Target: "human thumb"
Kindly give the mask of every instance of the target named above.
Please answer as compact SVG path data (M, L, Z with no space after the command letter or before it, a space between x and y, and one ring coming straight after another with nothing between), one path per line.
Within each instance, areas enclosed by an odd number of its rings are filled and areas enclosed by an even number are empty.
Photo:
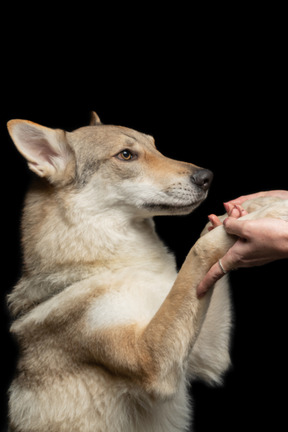
M239 237L243 237L243 226L245 223L245 221L243 220L236 219L232 217L227 217L223 222L224 227L227 233L233 235L235 235Z

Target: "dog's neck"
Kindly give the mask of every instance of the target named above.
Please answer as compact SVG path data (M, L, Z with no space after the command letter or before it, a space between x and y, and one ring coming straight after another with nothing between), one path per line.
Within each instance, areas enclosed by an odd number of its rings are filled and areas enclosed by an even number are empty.
M147 249L158 247L159 251L163 249L163 245L156 235L152 218L141 218L133 209L117 207L90 211L81 206L80 200L74 198L75 194L63 194L57 191L44 189L37 185L28 193L22 221L22 227L24 254L24 267L26 274L52 273L57 268L64 269L67 265L70 269L72 264L78 268L82 265L86 267L99 267L109 261L109 269L113 263L126 257L136 259L141 255L141 250L147 257Z
M10 311L15 316L25 313L34 307L76 282L108 270L114 273L126 267L132 269L141 267L150 271L161 272L164 264L172 265L175 259L171 256L167 261L167 250L155 232L153 220L136 217L130 211L118 208L109 210L100 214L87 215L80 212L75 208L71 209L59 204L58 196L50 195L49 212L45 209L46 196L43 200L41 194L33 192L27 198L30 202L26 209L36 206L38 211L31 213L27 209L23 216L23 242L26 246L24 250L24 257L23 276L9 297ZM39 218L35 220L35 214L40 214Z

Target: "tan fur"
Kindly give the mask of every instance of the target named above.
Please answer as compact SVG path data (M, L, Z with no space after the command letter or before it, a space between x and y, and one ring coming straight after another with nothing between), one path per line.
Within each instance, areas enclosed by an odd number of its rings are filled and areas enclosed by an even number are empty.
M90 125L72 132L55 131L23 120L9 121L9 131L17 147L27 160L32 171L42 178L32 185L26 199L23 220L23 275L9 297L10 310L14 320L11 330L17 339L20 350L17 372L10 389L10 432L161 432L186 431L191 421L188 381L201 378L211 383L220 382L230 363L229 342L231 323L231 310L227 281L223 279L210 294L199 300L196 295L197 285L211 265L223 255L234 242L220 227L202 236L191 250L177 276L174 257L166 249L155 233L152 217L159 214L183 214L191 212L207 196L208 186L194 181L199 168L187 163L170 160L159 153L151 137L127 128L103 125L95 112ZM286 201L277 201L273 207L267 206L247 217L265 216L286 217L288 205ZM130 161L123 161L121 153L128 148L134 155Z

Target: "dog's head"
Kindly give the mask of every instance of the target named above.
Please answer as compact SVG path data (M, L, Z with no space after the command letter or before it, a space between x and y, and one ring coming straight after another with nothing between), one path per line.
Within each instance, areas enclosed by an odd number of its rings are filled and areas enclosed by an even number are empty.
M57 129L52 129L24 120L11 120L8 124L9 132L16 146L22 155L27 159L30 169L39 176L44 178L58 190L65 190L75 197L83 197L76 202L81 203L82 210L97 213L115 208L123 209L139 216L151 216L165 214L185 214L190 212L194 209L206 198L213 176L209 170L200 168L192 164L173 160L162 155L156 148L152 137L128 128L117 126L103 125L96 113L93 113L90 125L71 132L67 132Z

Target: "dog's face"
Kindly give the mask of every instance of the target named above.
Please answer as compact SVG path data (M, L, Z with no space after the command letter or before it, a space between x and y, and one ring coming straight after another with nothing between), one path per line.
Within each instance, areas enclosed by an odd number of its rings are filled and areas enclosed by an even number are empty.
M29 167L41 177L46 177L58 190L62 188L73 193L82 204L83 210L97 213L117 208L142 216L151 216L165 214L185 214L191 212L206 198L212 178L212 173L188 163L180 162L168 158L162 155L156 148L152 137L128 128L100 124L99 118L95 115L93 125L81 128L69 133L59 130L54 130L22 120L13 120L8 123L9 131L18 149L28 160Z

